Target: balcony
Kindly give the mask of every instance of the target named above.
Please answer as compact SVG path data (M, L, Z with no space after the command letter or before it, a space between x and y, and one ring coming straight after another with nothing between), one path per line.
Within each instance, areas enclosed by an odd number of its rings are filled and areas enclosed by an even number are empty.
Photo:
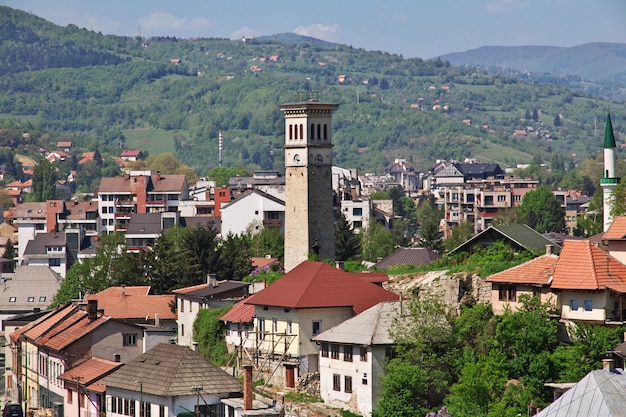
M161 207L165 206L166 202L165 200L150 200L146 201L146 206L156 206Z
M126 198L122 199L116 199L115 202L115 206L133 206L135 205L134 201L130 198Z
M131 217L133 213L131 212L123 212L119 211L121 212L115 212L115 218L129 218Z

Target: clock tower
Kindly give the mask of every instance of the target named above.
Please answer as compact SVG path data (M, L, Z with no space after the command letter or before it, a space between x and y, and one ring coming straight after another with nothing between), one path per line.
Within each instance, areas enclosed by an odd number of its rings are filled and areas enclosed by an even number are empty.
M339 104L308 100L283 104L279 106L285 115L285 178L286 190L285 213L285 268L287 272L308 259L309 253L317 253L319 260L335 260L335 245L332 182L332 153L331 124L332 114Z

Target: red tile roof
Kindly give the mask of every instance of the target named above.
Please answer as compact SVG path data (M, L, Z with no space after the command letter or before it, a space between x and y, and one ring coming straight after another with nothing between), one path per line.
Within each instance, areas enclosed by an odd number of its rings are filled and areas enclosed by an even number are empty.
M303 262L265 289L245 300L246 304L294 308L352 307L357 314L383 301L392 301L398 299L398 295L381 287L359 278L354 274L348 273L321 262Z
M170 305L175 299L174 295L149 295L150 286L128 286L126 287L111 287L99 293L88 295L85 301L94 300L98 300L98 309L103 309L106 315L118 319L155 319L155 314L159 314L159 319L166 319L173 320L176 318L175 313L171 310Z
M121 152L120 156L123 157L139 157L142 153L142 151L140 150L132 150L128 149Z
M487 277L486 282L505 283L533 284L540 285L545 285L549 284L550 280L554 273L559 259L557 255L543 255L529 261L514 267Z
M93 357L68 370L61 374L58 378L64 380L72 382L80 381L81 385L86 386L88 390L98 392L105 392L106 388L103 384L96 383L97 381L122 366L122 362L115 362L96 357Z
M608 229L604 234L604 239L623 239L626 235L626 216L620 216L615 218L611 224Z
M252 257L251 260L254 268L261 268L278 260L276 259L278 258L264 257Z
M233 305L233 307L219 319L226 322L239 323L248 323L252 322L254 315L254 306L250 304L245 303L246 300L243 300Z
M626 293L626 266L597 247L589 241L566 240L563 245L550 288L559 289L588 290L597 290L610 289L622 293Z

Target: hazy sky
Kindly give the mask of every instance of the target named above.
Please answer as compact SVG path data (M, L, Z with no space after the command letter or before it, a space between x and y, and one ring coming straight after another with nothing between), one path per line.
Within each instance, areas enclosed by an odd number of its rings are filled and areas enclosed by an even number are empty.
M106 34L153 36L158 35L184 37L216 37L237 39L243 36L259 36L287 32L292 32L369 50L378 50L401 54L405 57L430 58L452 52L459 52L487 45L517 46L527 45L571 46L598 41L626 43L626 0L376 0L315 0L311 1L293 0L177 0L0 0L0 4L24 10L61 25L72 24Z

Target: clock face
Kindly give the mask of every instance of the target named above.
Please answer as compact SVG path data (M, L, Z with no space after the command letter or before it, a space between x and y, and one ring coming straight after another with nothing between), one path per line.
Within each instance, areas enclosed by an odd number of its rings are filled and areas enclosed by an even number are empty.
M323 163L323 158L321 154L317 154L315 158L316 163L320 164Z
M293 162L296 164L299 164L301 160L300 156L297 154L295 154L293 158Z

